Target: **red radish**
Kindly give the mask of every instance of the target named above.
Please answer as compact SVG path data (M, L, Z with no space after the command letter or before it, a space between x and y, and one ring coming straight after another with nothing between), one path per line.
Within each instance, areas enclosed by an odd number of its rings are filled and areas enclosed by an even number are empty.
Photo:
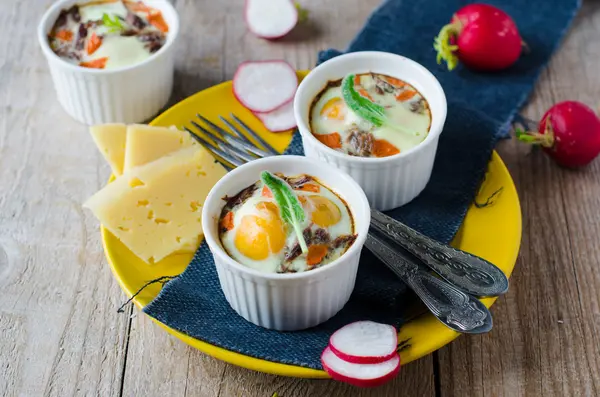
M254 113L256 117L260 120L267 129L272 132L282 132L296 127L296 123L294 113L293 101L291 101L268 113Z
M375 387L387 382L397 375L400 369L400 358L397 353L390 359L381 363L375 364L360 364L348 362L340 358L328 347L322 352L321 361L324 369L333 379L351 384L360 387Z
M380 363L389 360L395 356L398 343L396 330L393 326L369 321L359 321L346 325L330 336L329 347L337 356L346 361L359 364Z
M298 79L295 71L287 62L280 60L265 61L245 62L240 65L235 73L233 80L233 92L235 96L242 104L253 112L266 113L274 110L282 106L288 102L292 101L298 85Z
M522 141L541 145L544 151L560 165L571 168L585 166L600 154L600 120L593 110L583 103L572 101L565 101L554 105L544 115L538 125L539 132L535 132L516 130L517 138Z
M245 9L245 18L248 29L258 37L269 39L275 39L284 36L294 28L298 22L299 18L298 10L294 3L290 0L246 0Z
M485 71L494 71L504 69L515 63L521 54L523 42L515 23L507 13L493 6L485 4L470 4L457 11L449 24L443 27L434 42L434 47L438 53L437 58L438 64L445 59L449 70L453 70L457 65L459 60L470 68Z

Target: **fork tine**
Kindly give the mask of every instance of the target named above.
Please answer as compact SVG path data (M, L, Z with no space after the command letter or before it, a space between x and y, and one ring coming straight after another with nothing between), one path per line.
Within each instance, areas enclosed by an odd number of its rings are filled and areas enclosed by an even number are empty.
M241 120L236 116L232 113L230 113L230 115L244 130L261 143L265 149L270 152L274 155L279 155L279 153L259 135L249 127Z
M219 116L220 120L227 125L231 132L239 137L246 142L255 146L250 140L226 119L222 116Z
M257 159L246 152L245 152L243 148L238 148L234 145L229 144L222 139L224 138L215 139L216 147L222 151L227 152L244 161L247 162ZM190 123L210 137L215 137L215 135L192 120ZM215 148L215 145L210 145L214 148Z
M199 118L205 123L211 127L216 131L222 136L228 135L227 131L215 124L203 116L197 113L197 117Z
M192 119L191 124L202 132L213 138L214 138L219 141L224 141L224 138L217 132L211 131L203 127L194 121Z
M245 162L223 151L201 137L186 127L183 128L192 135L191 136L208 150L214 154L225 160L231 164L235 166L239 166L245 163Z
M258 157L267 157L272 156L272 154L263 150L259 148L253 144L249 144L242 140L232 136L227 135L223 137L230 145L239 149L239 150L251 152L251 154L255 155Z
M272 153L259 148L231 125L227 120L223 119L223 120L231 129L235 136L226 132L226 131L217 126L199 114L196 115L210 126L214 127L215 131L214 132L206 129L193 121L190 122L199 129L210 136L214 136L219 139L238 149L238 151L252 153L259 157L267 157L273 155ZM243 139L238 138L240 135Z

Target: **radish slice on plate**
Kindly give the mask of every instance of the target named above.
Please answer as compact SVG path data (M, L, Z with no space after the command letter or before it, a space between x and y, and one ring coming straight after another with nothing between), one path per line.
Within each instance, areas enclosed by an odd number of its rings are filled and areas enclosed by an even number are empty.
M338 330L331 336L329 344L331 349L337 356L346 361L359 364L378 363L388 360L396 355L396 351L398 343L397 338L397 331L393 326L369 321L359 321L347 325Z
M392 379L400 371L400 359L398 354L386 361L376 364L360 364L348 362L340 358L328 347L323 352L321 358L323 367L326 371L333 379L351 384L360 387L373 387L378 386Z
M272 111L280 107L293 99L295 93L298 85L298 79L295 71L287 62L279 60L271 61L244 62L238 68L233 79L233 92L236 98L246 107L254 112L264 113Z
M296 123L294 113L293 101L291 101L268 113L254 113L256 117L260 120L267 129L272 132L279 132L288 130L296 127Z
M271 39L279 38L287 34L295 27L298 22L299 17L297 8L293 2L289 0L246 0L245 11L245 19L249 30L257 36L262 38Z

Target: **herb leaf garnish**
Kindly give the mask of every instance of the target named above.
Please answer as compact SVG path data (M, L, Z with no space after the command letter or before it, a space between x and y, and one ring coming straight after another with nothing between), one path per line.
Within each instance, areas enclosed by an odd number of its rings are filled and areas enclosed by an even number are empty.
M355 74L349 74L342 81L342 96L347 106L356 114L363 119L370 122L377 127L380 127L384 125L399 131L409 134L413 134L415 133L399 125L390 121L387 116L384 107L375 103L359 94L354 87Z
M107 27L109 32L110 33L119 32L125 29L125 28L122 22L117 15L114 15L114 19L111 19L110 15L106 13L104 13L102 17L103 25Z
M305 219L305 214L301 204L294 192L287 182L266 171L261 172L261 180L268 188L272 193L276 203L280 210L282 220L292 226L296 234L301 249L303 253L308 253L308 248L301 228L301 224Z

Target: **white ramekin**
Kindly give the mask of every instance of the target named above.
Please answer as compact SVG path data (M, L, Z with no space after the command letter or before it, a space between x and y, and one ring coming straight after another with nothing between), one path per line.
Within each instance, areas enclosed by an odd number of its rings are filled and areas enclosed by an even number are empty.
M367 198L356 182L347 175L328 165L302 156L276 156L250 162L230 172L213 187L206 200L202 214L202 225L206 241L213 255L221 287L228 302L235 311L248 321L266 328L284 331L300 330L320 324L335 315L347 302L354 287L361 251L367 235L370 221L370 210ZM355 230L358 235L356 240L346 253L336 260L320 268L302 273L282 274L260 272L239 263L228 256L221 245L218 233L218 219L225 202L221 199L227 195L231 196L260 179L260 173L264 170L291 175L304 173L316 177L346 200L355 221Z
M423 66L403 56L382 52L356 52L342 55L325 62L314 69L304 78L297 91L294 101L295 118L302 137L306 157L316 158L331 164L347 173L355 179L365 192L372 207L379 210L388 210L404 205L416 197L425 187L431 175L439 138L446 118L447 106L444 91L435 77ZM426 139L414 148L393 156L382 158L363 158L348 155L332 149L319 142L311 133L309 123L309 113L313 99L324 88L328 81L337 80L351 73L365 73L368 72L379 73L399 78L409 83L422 93L430 105L432 116L431 128Z
M60 0L53 4L44 15L38 27L38 37L40 45L47 60L59 101L67 113L77 120L88 125L117 122L128 123L136 123L145 121L157 114L166 104L173 88L174 60L174 43L177 38L179 29L179 17L168 0L143 0L146 4L161 11L169 27L166 43L159 51L143 62L122 68L105 70L85 68L66 62L56 55L49 46L47 37L61 10L69 7L74 4L86 4L87 0Z

